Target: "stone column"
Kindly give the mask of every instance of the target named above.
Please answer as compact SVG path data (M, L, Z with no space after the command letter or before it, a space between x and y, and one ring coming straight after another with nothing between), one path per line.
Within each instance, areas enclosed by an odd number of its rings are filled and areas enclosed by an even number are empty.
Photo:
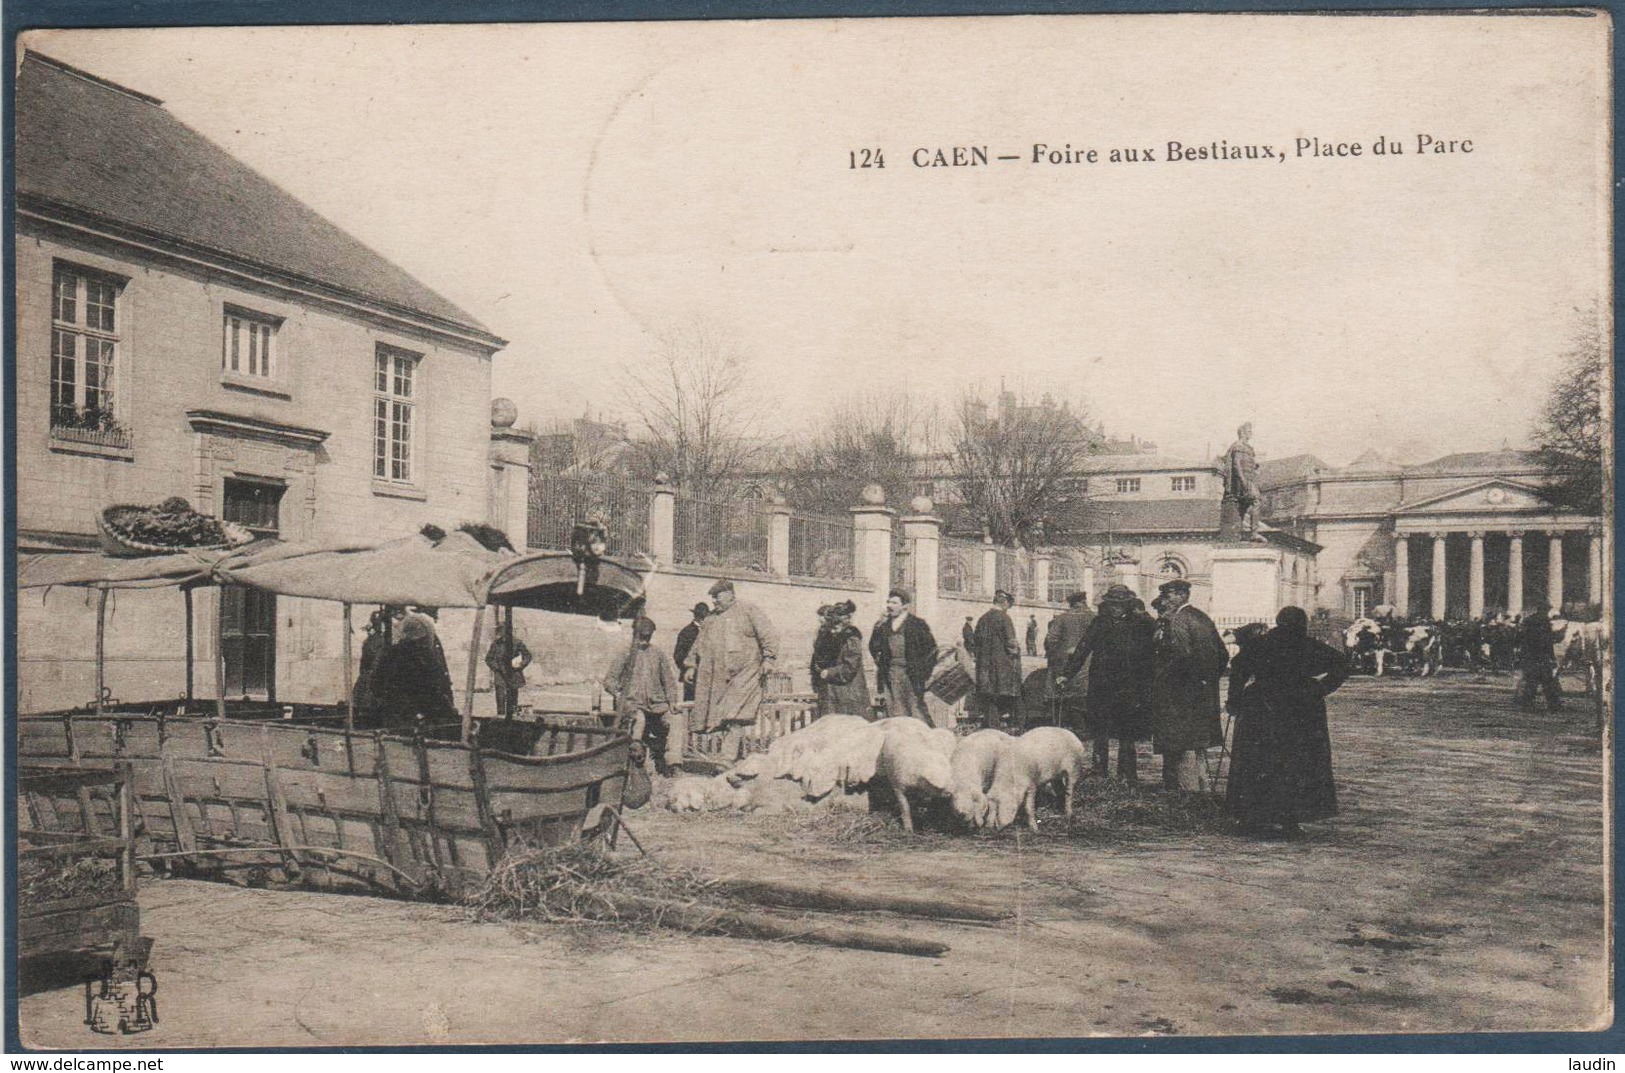
M1600 608L1603 602L1604 585L1603 580L1603 538L1601 530L1593 529L1588 533L1588 599L1590 604Z
M769 509L768 557L769 567L773 574L783 577L790 575L790 531L791 509L786 504L782 495L775 494Z
M997 589L997 547L993 542L991 536L984 536L982 562L982 577L981 594L991 600Z
M910 504L911 513L901 519L903 539L908 540L914 565L916 587L914 613L935 628L941 628L942 624L936 621L940 608L940 546L942 519L933 515L933 503L928 497L918 496Z
M660 565L669 568L675 561L675 491L666 481L663 475L658 475L651 493L650 501L649 536L650 552Z
M516 415L509 402L507 410L499 405L507 401L497 398L493 403L493 421L488 448L492 484L488 496L488 523L503 530L515 548L523 550L528 546L530 453L533 435L502 423Z
M1563 551L1561 530L1549 533L1548 591L1547 600L1553 612L1560 612L1563 604Z
M1090 606L1094 607L1097 602L1096 587L1096 573L1094 567L1085 567L1082 572L1082 591L1086 594Z
M891 589L892 561L892 524L895 512L884 505L884 492L878 485L870 485L863 490L863 505L851 508L854 526L853 560L855 573L881 594Z
M1401 618L1409 615L1409 599L1410 575L1408 549L1408 537L1403 534L1395 534L1395 586L1387 601L1393 605Z
M1514 531L1509 534L1508 584L1507 589L1508 614L1513 615L1520 615L1524 608L1523 581L1523 540L1521 531Z
M1447 534L1440 532L1431 533L1433 541L1431 615L1436 620L1441 620L1446 616L1447 602Z
M1048 553L1035 553L1033 563L1033 603L1050 603L1050 586L1053 556Z
M1480 619L1484 613L1485 591L1484 562L1484 534L1480 532L1471 532L1469 607L1469 618Z

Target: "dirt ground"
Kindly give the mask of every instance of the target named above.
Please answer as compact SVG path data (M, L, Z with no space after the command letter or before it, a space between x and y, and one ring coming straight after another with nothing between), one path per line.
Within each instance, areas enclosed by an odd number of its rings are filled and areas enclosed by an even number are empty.
M634 831L657 855L720 875L816 879L883 891L969 897L1015 905L1017 918L992 927L875 917L867 923L948 942L942 959L601 927L470 922L458 908L172 880L149 883L141 895L145 934L153 937L162 1026L143 1037L94 1037L83 1024L80 992L64 987L23 996L19 1013L23 1042L40 1048L305 1046L876 1038L1200 1035L1599 1029L1610 1021L1605 898L1603 761L1588 706L1526 714L1511 707L1509 679L1454 674L1428 681L1355 679L1329 701L1342 815L1296 842L1250 841L1226 834L1077 838L1055 817L1040 832L843 842L827 837L810 817L652 814L632 820Z

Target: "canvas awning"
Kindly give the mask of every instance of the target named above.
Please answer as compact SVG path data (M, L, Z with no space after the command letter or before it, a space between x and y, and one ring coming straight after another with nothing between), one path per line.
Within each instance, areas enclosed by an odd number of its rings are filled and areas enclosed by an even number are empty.
M211 583L213 565L228 553L221 550L193 549L166 555L131 557L118 557L92 552L42 554L22 557L18 561L17 584L19 589L65 586L101 588L153 588Z
M217 563L214 573L218 579L282 595L364 604L472 608L492 603L583 615L620 616L643 590L643 573L623 561L604 559L588 565L583 579L569 552L553 551L521 555L508 551L490 551L467 533L456 530L435 541L420 533L372 546L278 546L257 554L237 553Z

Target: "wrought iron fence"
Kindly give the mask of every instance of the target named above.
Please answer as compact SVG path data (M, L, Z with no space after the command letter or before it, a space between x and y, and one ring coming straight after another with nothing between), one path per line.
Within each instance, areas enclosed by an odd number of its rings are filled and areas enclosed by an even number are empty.
M686 566L723 567L771 573L769 539L771 514L755 502L719 502L678 495L675 502L675 561Z
M947 594L975 596L982 594L982 544L945 537L939 544L939 590Z
M529 485L527 543L530 547L568 549L572 525L592 520L605 525L610 555L649 554L650 493L646 485L622 478L574 478L542 474L533 475Z
M1012 594L1018 602L1034 602L1034 573L1032 557L1020 549L1000 546L996 550L996 587Z
M853 525L849 519L796 513L789 517L789 571L792 576L811 577L842 580L855 578L853 555Z

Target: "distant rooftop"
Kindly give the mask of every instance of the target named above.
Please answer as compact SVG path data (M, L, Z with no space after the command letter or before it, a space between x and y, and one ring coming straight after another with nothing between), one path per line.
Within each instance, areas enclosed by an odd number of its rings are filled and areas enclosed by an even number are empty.
M16 86L16 189L20 207L67 209L265 270L355 296L385 309L412 314L481 336L493 347L504 344L477 320L174 117L156 98L128 89L35 52L27 52L18 74Z

